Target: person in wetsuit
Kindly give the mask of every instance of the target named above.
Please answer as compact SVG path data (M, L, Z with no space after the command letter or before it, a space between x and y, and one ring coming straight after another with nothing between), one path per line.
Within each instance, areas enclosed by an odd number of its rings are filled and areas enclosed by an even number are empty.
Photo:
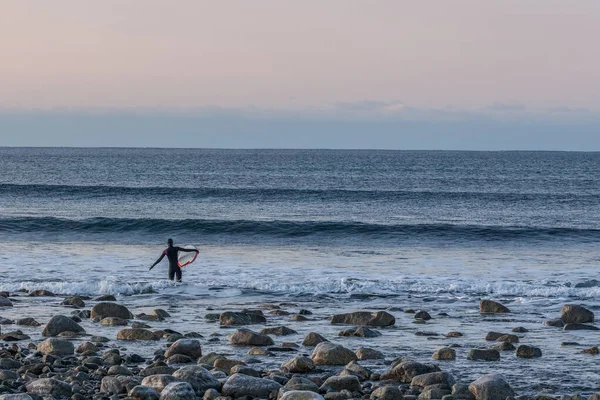
M178 264L178 251L189 252L200 252L196 249L187 249L173 246L173 240L169 237L168 242L168 248L163 251L161 255L153 265L148 269L150 270L162 260L166 255L169 262L169 279L172 280L176 277L177 282L181 282L182 277L182 273L181 269Z

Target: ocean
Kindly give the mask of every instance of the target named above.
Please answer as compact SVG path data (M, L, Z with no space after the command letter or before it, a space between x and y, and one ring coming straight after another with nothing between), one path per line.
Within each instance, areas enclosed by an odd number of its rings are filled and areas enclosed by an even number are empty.
M153 303L181 310L180 326L191 327L201 310L228 309L269 301L291 302L319 309L323 317L337 311L399 307L422 309L449 314L426 327L441 334L454 329L465 332L464 347L484 345L485 331L525 325L531 332L525 336L545 351L541 360L516 360L497 365L457 361L449 371L467 380L487 370L502 370L523 393L562 393L600 389L591 357L559 345L568 339L589 346L598 344L594 332L577 331L567 334L543 326L543 320L559 317L562 304L578 303L598 312L600 288L600 153L554 152L514 152L158 149L92 148L0 148L0 262L3 270L0 291L45 289L60 294L114 294L134 308ZM378 347L398 356L408 354L428 360L441 342L414 335L409 314L397 313L400 328L376 340ZM170 238L178 245L195 245L201 251L197 261L183 270L183 286L168 281L166 260L149 271ZM508 321L479 316L478 305L482 297L501 301L514 311ZM43 304L29 311L43 320ZM551 371L535 371L550 362L557 367ZM521 383L523 371L533 377Z

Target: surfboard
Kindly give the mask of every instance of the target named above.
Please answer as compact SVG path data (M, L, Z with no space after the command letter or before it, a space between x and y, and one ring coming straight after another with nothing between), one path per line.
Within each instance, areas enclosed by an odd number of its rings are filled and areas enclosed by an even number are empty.
M198 253L194 251L190 252L185 252L179 251L178 254L178 264L180 268L182 268L192 263L197 259ZM186 245L188 246L183 246L183 248L196 250L196 247L191 245Z

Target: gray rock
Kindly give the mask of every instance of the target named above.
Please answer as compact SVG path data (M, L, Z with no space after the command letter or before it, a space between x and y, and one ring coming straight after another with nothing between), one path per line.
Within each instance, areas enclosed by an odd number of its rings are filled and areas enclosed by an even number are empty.
M70 355L74 354L75 349L73 344L67 340L55 338L48 338L40 343L37 347L37 351L47 354L55 355L60 356Z
M7 380L16 380L19 378L19 374L16 373L16 372L8 370L0 369L0 382Z
M563 320L561 319L554 319L543 322L545 323L543 324L547 326L558 327L564 327L565 324Z
M377 350L370 348L361 347L355 351L356 357L357 355L358 360L370 360L383 359L385 358L383 353Z
M128 396L134 399L139 400L159 400L160 394L155 390L153 388L140 385L138 385L129 390Z
M372 371L360 365L356 361L352 361L345 366L343 370L339 374L339 376L355 376L361 381L363 381L370 378L373 373Z
M269 346L274 344L274 342L269 336L252 331L251 330L242 328L235 331L228 339L229 343L233 345L260 346Z
M13 305L11 301L7 298L2 296L0 296L0 307L12 307Z
M166 386L161 393L160 400L196 400L196 393L193 388L189 383L185 382L173 382Z
M98 351L98 348L94 343L85 341L80 344L79 344L76 350L77 353L94 353Z
M106 376L101 380L100 391L102 393L107 393L118 394L126 392L126 389L122 382L116 377L112 376Z
M134 318L133 314L126 307L122 305L110 302L102 302L95 305L91 310L90 318L93 319L97 317L101 320L107 317L116 317L127 320Z
M33 400L33 398L27 394L25 393L18 393L14 394L4 394L0 395L0 400Z
M110 295L111 294L107 295L103 295L96 298L95 301L103 302L110 301L116 301L116 299L114 295Z
M482 300L480 303L480 313L509 313L510 311L508 308L501 304L497 302L490 300Z
M266 318L262 315L257 313L239 312L234 312L228 311L221 314L219 318L219 322L221 326L235 326L244 325L257 324L266 323Z
M337 391L347 390L351 392L357 391L361 391L361 385L359 379L355 376L334 376L327 378L320 388L322 392L326 391L330 388Z
M568 323L566 324L565 324L563 329L566 331L571 330L599 330L600 328L599 328L595 326L586 324L578 323Z
M235 374L230 376L224 384L222 390L223 395L233 397L233 398L245 396L249 396L257 398L269 398L272 392L277 392L282 386L282 385L270 379L258 378L240 374Z
M430 314L426 311L420 310L421 311L417 311L414 316L415 319L421 319L425 321L431 320L432 318Z
M195 360L202 356L202 353L200 341L193 339L179 339L172 344L165 352L164 356L167 358L177 354L185 355Z
M467 357L468 360L483 361L496 361L500 359L500 354L498 350L490 349L471 349L468 354Z
M130 376L134 374L128 369L128 368L121 365L112 365L108 370L108 375L121 375Z
M293 391L288 391L283 394L278 400L325 400L322 396L312 391L308 391L292 390Z
M432 358L439 360L455 360L456 358L456 353L454 349L449 347L444 347L435 351L433 355L432 354Z
M36 327L42 325L33 318L27 317L29 318L23 318L16 320L16 324L22 326L31 326Z
M583 323L594 322L594 313L580 305L567 304L562 307L561 314L561 319L566 323Z
M160 394L166 386L171 383L176 382L183 382L183 380L174 376L167 374L158 374L154 375L146 376L142 381L140 385L151 388Z
M441 372L434 372L418 375L414 377L411 382L411 386L416 386L424 388L428 386L433 385L442 384L450 387L456 383L454 377L449 373L439 371Z
M352 336L369 338L378 337L382 335L380 332L364 327L359 327L357 328L353 328L345 330L339 332L338 336Z
M203 396L203 400L215 400L216 398L220 396L220 394L217 390L213 389L208 389L204 394Z
M285 385L282 390L290 390L309 391L318 392L319 388L315 383L307 378L302 377L298 376L293 376Z
M280 369L285 372L294 373L304 373L309 372L315 369L315 365L312 359L308 357L300 356L295 357L286 361L281 365Z
M500 342L488 347L490 348L489 349L501 351L513 351L517 348L514 345L508 342Z
M345 365L352 361L358 360L355 353L344 347L328 342L322 342L317 345L314 350L311 357L314 363L318 365Z
M516 356L522 358L535 358L540 357L542 356L542 352L539 348L531 346L525 345L521 345L517 348L516 352Z
M26 384L26 388L27 392L33 394L37 395L42 396L50 395L56 397L70 397L72 394L72 390L71 386L67 383L58 380L53 378L40 378L42 379L33 380Z
M452 386L452 394L455 398L459 399L474 400L475 398L469 389L469 386L461 383L456 383L456 384Z
M519 341L519 340L518 336L511 334L506 334L497 338L496 340L499 342L518 343Z
M104 326L124 326L128 325L128 320L116 317L106 317L100 320L100 324Z
M427 400L442 399L445 395L450 395L451 391L451 390L438 387L427 387L422 391L418 398L420 400Z
M179 369L172 374L175 377L187 382L191 385L198 396L200 396L208 389L218 389L221 387L221 383L209 371L202 367L193 365L191 366L185 366Z
M81 308L85 307L85 303L81 297L79 296L73 296L71 297L65 298L61 303L61 305L65 305L74 307Z
M303 346L312 347L317 345L320 343L329 341L326 338L319 334L315 332L311 332L307 334L302 343Z
M275 335L279 335L283 336L288 335L295 334L299 333L294 330L284 326L280 326L279 327L267 328L263 329L260 333L263 334L268 335L270 334Z
M511 397L515 395L513 390L503 377L498 374L489 374L481 377L469 385L469 389L475 398L477 400L504 400L508 397Z
M406 383L410 383L415 376L433 372L438 372L441 370L436 365L422 364L411 360L407 360L401 362L388 371L387 371L381 375L381 380L391 380Z
M376 389L371 393L370 398L372 400L403 400L404 398L397 386L385 385L387 386L380 387Z
M261 378L261 372L257 370L246 365L235 365L229 369L229 374L232 375L238 373Z
M134 341L138 340L143 341L148 341L159 340L160 338L151 331L145 329L133 328L129 328L123 329L117 332L117 340Z
M46 325L42 332L42 336L56 336L64 332L70 332L85 333L85 330L77 323L72 319L66 316L62 315L56 315L51 318Z
M334 324L353 325L360 326L376 326L381 327L390 326L395 324L395 317L387 312L383 311L375 312L366 312L361 311L345 314L338 314L331 317L331 323Z

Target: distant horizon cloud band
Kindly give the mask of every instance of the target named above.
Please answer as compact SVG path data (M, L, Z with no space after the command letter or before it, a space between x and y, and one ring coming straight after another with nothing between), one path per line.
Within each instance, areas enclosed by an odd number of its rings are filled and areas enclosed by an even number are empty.
M100 3L60 0L54 2L6 0L0 20L0 146L102 146L173 147L171 141L183 141L191 147L262 148L354 148L502 150L600 150L600 53L592 51L600 34L600 3L590 0L569 3L557 0L456 1L431 3L396 0L367 1L349 0L286 2L275 0L210 2L182 0L175 7L161 0L105 1Z

